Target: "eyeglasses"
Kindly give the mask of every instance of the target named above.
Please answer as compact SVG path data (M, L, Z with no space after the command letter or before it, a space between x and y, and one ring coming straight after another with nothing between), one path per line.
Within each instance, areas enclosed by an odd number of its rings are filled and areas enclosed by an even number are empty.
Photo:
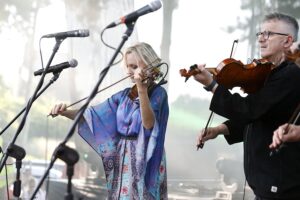
M263 31L265 32L260 32L256 33L256 35L257 39L260 35L261 36L266 40L268 39L270 35L277 35L290 36L288 34L275 32L269 31Z

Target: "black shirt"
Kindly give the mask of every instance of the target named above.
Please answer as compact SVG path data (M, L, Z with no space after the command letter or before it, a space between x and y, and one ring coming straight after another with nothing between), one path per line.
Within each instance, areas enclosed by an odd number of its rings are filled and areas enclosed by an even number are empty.
M229 129L230 135L224 136L229 144L240 142L244 141L244 168L247 181L257 196L275 199L300 199L300 142L288 143L276 154L270 157L270 150L268 146L272 141L273 131L283 124L288 122L293 113L300 101L300 68L292 62L285 61L276 68L272 70L264 85L259 91L254 94L250 94L246 97L242 97L238 94L231 94L224 86L219 85L214 94L211 102L210 109L216 113L229 119L225 123Z

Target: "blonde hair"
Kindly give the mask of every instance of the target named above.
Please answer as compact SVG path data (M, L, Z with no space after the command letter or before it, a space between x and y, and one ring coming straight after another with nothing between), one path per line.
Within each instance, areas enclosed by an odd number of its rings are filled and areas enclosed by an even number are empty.
M135 52L140 59L148 66L157 66L161 61L161 60L153 49L149 44L142 42L140 43L138 43L132 46L127 48L124 55L125 56L124 63L126 67L127 65L126 61L127 63L126 57L127 55L132 53Z

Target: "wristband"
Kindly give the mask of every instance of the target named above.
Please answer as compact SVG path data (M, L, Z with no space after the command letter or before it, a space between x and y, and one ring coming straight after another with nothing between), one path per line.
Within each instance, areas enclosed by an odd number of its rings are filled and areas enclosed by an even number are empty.
M213 80L208 86L204 86L203 88L208 91L212 91L212 90L217 83L214 79Z

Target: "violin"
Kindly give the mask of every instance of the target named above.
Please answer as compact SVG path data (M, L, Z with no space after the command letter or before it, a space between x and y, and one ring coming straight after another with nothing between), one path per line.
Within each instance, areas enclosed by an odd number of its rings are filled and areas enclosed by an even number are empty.
M295 61L300 58L300 50L298 50L294 53L290 52L289 51L286 55L287 60L294 61Z
M272 63L265 59L255 59L250 63L245 65L241 61L231 58L227 58L221 62L216 68L206 68L213 76L217 83L222 85L231 90L234 87L241 87L244 92L249 94L254 93L260 89L263 85L266 79L274 66ZM197 65L192 65L188 71L185 69L181 69L180 72L181 76L186 77L186 81L190 76L202 73L198 70Z

